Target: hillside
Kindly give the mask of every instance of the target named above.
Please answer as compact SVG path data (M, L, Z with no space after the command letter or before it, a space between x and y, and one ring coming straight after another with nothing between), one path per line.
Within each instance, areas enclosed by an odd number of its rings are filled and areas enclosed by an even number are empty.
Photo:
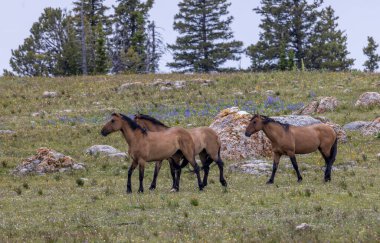
M290 114L319 96L335 96L340 102L338 109L321 115L340 125L359 120L371 121L380 115L379 107L357 108L353 105L361 94L368 91L380 92L380 75L356 72L346 73L302 72L276 72L265 73L190 75L135 75L53 78L0 78L0 130L10 130L16 133L0 135L0 241L66 240L145 241L337 241L380 241L380 195L377 188L380 183L380 162L376 155L380 152L380 136L364 136L357 132L347 131L348 142L339 144L336 164L340 169L333 171L333 182L325 184L323 180L323 161L319 153L315 153L297 158L305 180L299 185L287 159L282 161L274 186L265 185L268 175L255 176L229 171L227 167L236 161L225 161L226 178L229 184L228 190L223 190L218 181L216 165L211 167L208 186L203 193L197 191L195 177L185 169L181 181L180 193L170 193L170 178L169 167L166 161L158 178L157 188L153 193L147 190L153 174L154 164L146 166L145 181L146 193L137 195L138 171L134 172L132 180L133 195L125 195L125 188L127 171L130 161L85 154L85 150L94 144L107 144L125 152L128 147L119 133L103 138L99 131L112 112L121 112L131 116L139 112L150 114L171 126L193 127L209 125L218 112L227 107L236 106L250 113L259 112L270 116ZM39 176L35 175L22 177L14 176L10 172L24 159L34 154L39 147L48 147L86 164L87 170ZM300 231L294 228L302 223L308 223L312 228ZM45 91L56 92L56 97L42 97ZM182 81L173 86L165 85L165 81Z

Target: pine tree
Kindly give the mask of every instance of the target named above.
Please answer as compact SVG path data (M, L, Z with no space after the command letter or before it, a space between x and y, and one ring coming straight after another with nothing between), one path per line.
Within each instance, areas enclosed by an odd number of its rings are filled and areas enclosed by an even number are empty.
M65 12L60 9L49 8L45 8L43 14L39 17L38 22L34 23L30 31L31 32L30 36L25 39L23 44L17 49L12 51L12 56L10 60L10 65L15 73L22 76L47 76L62 75L62 68L59 64L63 63L62 59L64 58L63 53L64 48L68 39L68 32L70 21L66 21L67 15Z
M105 67L99 67L97 66L99 58L96 53L98 46L99 42L104 42L104 46L107 48L108 43L107 38L112 32L112 29L110 17L106 15L106 12L109 8L103 4L105 0L77 0L73 2L74 6L73 11L75 15L78 37L80 39L82 47L82 59L86 62L82 64L82 69L87 69L89 74L99 73L99 70L103 70L102 74L108 71L102 69ZM99 29L99 25L101 25L103 29ZM102 38L102 40L98 40L98 38ZM82 14L83 16L83 24L82 21ZM81 39L81 34L83 36Z
M305 57L308 46L309 39L312 34L312 29L318 17L318 9L324 0L314 0L311 4L306 0L261 0L261 6L253 10L264 18L259 26L262 31L260 35L258 43L252 45L247 49L247 53L250 57L252 61L252 70L262 70L283 69L285 57L290 55L292 51L295 57L295 63L299 69L302 65L302 61Z
M106 41L106 37L104 31L103 26L101 22L98 23L96 42L95 55L95 73L98 74L103 74L107 73L108 69L108 59Z
M147 37L146 48L147 52L146 63L146 72L150 73L154 73L158 71L159 61L165 50L164 51L164 46L161 35L158 31L154 21L148 23L147 30Z
M153 0L148 0L145 2L138 0L117 0L118 4L114 9L114 31L112 39L112 60L113 66L112 71L116 73L130 71L141 73L139 72L145 72L146 68L145 65L146 61L146 41L147 35L146 30L146 26L148 18L148 13L153 5ZM128 70L132 65L134 70ZM137 59L142 63L136 63ZM127 59L132 57L132 60ZM139 58L136 58L137 54Z
M333 9L329 6L321 11L320 17L314 29L314 33L310 39L310 46L306 59L305 57L306 67L313 69L324 69L332 71L343 71L348 69L354 64L354 60L347 57L349 53L347 49L347 38L343 31L339 30L337 20L340 18L335 16Z
M372 72L379 68L378 62L380 62L380 57L377 53L376 55L376 51L379 45L377 44L373 38L373 37L368 36L367 39L368 43L366 47L363 48L363 52L368 58L368 60L364 62L365 71Z
M168 46L173 52L173 56L174 62L168 64L169 67L186 72L186 71L205 72L216 71L228 60L239 60L242 46L242 42L233 40L233 34L230 27L234 17L229 16L228 8L231 4L225 0L182 0L179 4L179 13L175 15L174 30L180 32L175 44Z

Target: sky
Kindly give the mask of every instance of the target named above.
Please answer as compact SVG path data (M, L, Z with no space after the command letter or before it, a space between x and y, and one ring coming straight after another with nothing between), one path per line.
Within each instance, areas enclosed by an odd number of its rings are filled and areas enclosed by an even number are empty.
M0 11L0 75L4 68L9 69L9 60L11 56L11 50L16 49L22 44L24 39L29 35L29 31L33 23L37 21L44 8L49 7L60 7L68 10L72 9L72 0L10 0L2 1ZM349 57L356 59L354 68L361 69L365 59L362 49L367 43L367 36L373 36L376 42L380 44L380 31L379 24L380 0L324 0L324 6L331 5L339 18L338 22L340 30L344 30L348 37L348 49L350 53ZM234 21L231 27L237 40L243 41L245 47L257 42L260 30L258 26L260 22L260 17L251 10L260 5L260 0L229 0L232 4L229 10L231 15L234 16ZM173 29L173 24L174 16L178 11L177 5L180 0L155 0L155 4L153 8L150 12L151 19L155 21L157 26L161 28L161 33L166 43L174 43L176 38L177 33ZM250 64L249 58L242 54L242 59L237 62L228 62L227 66L247 68ZM170 72L170 69L164 65L172 60L170 53L166 53L162 58L160 64L160 72ZM105 0L107 6L115 5L115 0Z

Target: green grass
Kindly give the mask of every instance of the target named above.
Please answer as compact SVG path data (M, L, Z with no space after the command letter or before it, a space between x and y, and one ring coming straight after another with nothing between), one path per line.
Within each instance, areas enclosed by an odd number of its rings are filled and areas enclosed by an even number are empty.
M217 111L217 104L228 106L237 105L243 108L251 103L268 115L291 114L290 110L278 110L274 107L264 107L265 91L271 89L278 93L284 105L310 102L312 92L319 96L336 96L342 104L336 112L329 112L322 115L341 125L354 120L373 120L380 112L379 108L361 109L354 108L354 103L362 92L379 90L374 84L380 80L380 74L348 73L287 72L287 73L195 75L142 75L28 79L24 78L0 78L0 130L7 129L17 131L12 135L0 135L0 241L161 241L251 241L299 242L328 241L380 241L380 196L378 186L380 182L380 164L376 156L380 148L380 139L376 137L364 137L356 132L349 132L349 141L345 144L339 144L336 165L343 165L355 161L358 166L332 172L332 183L323 183L323 160L318 153L298 157L304 180L299 184L293 171L285 168L288 159L282 161L274 185L266 185L267 176L255 176L225 171L229 187L225 191L219 183L217 166L211 168L208 187L202 192L198 192L195 177L185 169L181 181L180 193L170 193L171 180L167 162L163 167L158 179L156 191L152 192L148 190L153 174L154 164L147 165L144 182L145 194L138 194L138 170L132 177L133 195L125 195L126 174L130 161L87 156L83 150L95 144L108 144L126 152L126 143L119 134L103 137L98 133L108 116L114 111L132 114L139 111L165 115L162 120L170 126L194 126L209 125ZM25 158L34 154L36 149L43 146L52 148L88 165L86 171L40 176L14 177L10 172ZM215 84L209 87L203 87L193 84L182 90L159 92L157 87L134 87L123 93L117 93L117 87L126 82L151 82L157 78L165 80L189 80L200 78L215 80ZM61 95L57 98L47 99L41 97L44 91L57 91ZM299 232L294 228L301 223L311 224L311 229ZM185 115L186 110L201 112L206 106L208 111L206 115ZM35 117L30 114L44 110L44 115ZM226 167L236 161L226 161ZM344 89L350 89L351 93L344 93ZM302 167L305 163L313 167Z

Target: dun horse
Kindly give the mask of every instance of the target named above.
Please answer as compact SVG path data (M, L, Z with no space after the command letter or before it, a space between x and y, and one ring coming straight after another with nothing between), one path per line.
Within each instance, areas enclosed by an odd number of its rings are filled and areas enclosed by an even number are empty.
M194 142L195 146L195 154L199 154L200 159L202 163L202 168L204 169L204 173L203 186L207 186L207 181L210 167L209 166L214 160L218 166L219 170L220 183L225 187L228 185L224 177L223 172L223 162L220 157L220 151L221 143L219 138L215 131L208 127L200 127L198 128L187 129L191 136ZM146 129L150 131L166 131L172 129L156 119L148 115L141 114L137 114L134 119L139 125ZM157 161L155 166L154 177L151 185L151 189L155 189L157 176L161 167L162 161ZM174 186L175 176L173 165L173 163L178 163L181 158L177 156L176 157L169 159L172 177ZM180 169L176 176L181 177L180 176ZM185 160L181 167L187 164Z
M298 182L302 181L302 177L299 171L295 155L298 154L305 154L313 152L318 149L322 155L326 163L326 167L324 179L326 182L331 180L331 170L337 154L337 137L335 131L327 125L323 124L316 124L308 126L298 127L292 126L288 124L284 124L276 121L268 117L260 115L254 115L246 129L245 135L249 138L252 134L262 130L271 141L273 153L273 168L271 177L267 183L272 185L281 156L285 155L289 156L292 164L297 174Z
M128 152L133 161L128 172L127 189L127 193L131 193L131 176L135 168L139 165L139 178L140 184L138 192L144 192L143 183L145 162L160 161L171 157L180 153L193 167L197 177L199 189L202 190L203 186L200 178L199 167L195 161L194 144L190 134L184 128L174 128L166 131L156 132L148 132L127 116L117 113L113 113L110 121L105 124L100 133L104 136L117 131L121 131L128 145ZM176 181L175 189L179 190L179 180Z

